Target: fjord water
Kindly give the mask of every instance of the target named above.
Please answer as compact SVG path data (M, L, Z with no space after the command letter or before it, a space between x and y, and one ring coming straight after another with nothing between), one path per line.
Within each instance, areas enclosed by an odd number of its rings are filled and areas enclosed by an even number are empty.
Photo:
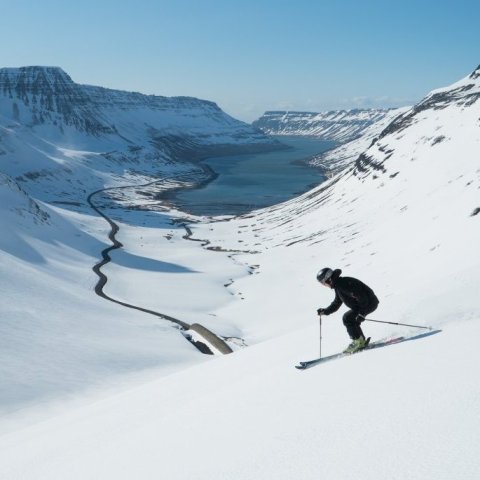
M198 215L239 215L255 209L268 206L282 202L301 194L326 180L321 169L307 166L299 162L335 146L335 142L308 137L281 136L276 139L291 148L284 150L262 153L215 157L204 161L218 176L212 181L202 187L184 190L177 193L172 202L180 209Z

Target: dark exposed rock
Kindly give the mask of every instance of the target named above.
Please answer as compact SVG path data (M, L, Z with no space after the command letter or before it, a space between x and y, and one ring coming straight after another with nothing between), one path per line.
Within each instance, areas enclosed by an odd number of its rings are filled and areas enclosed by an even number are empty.
M480 64L472 73L469 78L475 80L480 77Z
M480 97L480 90L478 87L478 80L480 77L480 66L467 78L469 79L461 84L449 89L444 89L432 93L423 100L406 112L396 117L380 134L372 143L369 148L358 157L355 163L353 174L366 173L372 170L377 170L386 173L386 168L382 165L394 154L393 150L387 150L385 146L379 145L379 142L384 138L390 135L397 134L421 120L419 114L428 110L442 110L452 105L456 105L460 107L467 107L473 105ZM377 146L379 152L384 154L382 160L374 160L372 155L369 151ZM431 145L433 146L446 140L445 135L439 135L433 138Z
M469 106L476 102L480 97L478 90L474 90L474 83L462 86L452 90L435 93L429 96L424 100L415 106L409 111L398 117L386 128L380 134L379 139L391 134L402 131L409 126L415 123L416 117L420 112L431 109L436 110L443 109L454 103L460 106Z
M440 143L446 139L446 137L442 135L434 138L432 142L432 146L436 145L436 144Z
M49 123L58 126L60 131L69 126L94 136L115 135L130 143L121 133L121 124L116 125L119 115L122 111L127 113L145 110L150 110L158 114L151 121L158 122L161 126L142 124L146 132L151 127L154 142L159 136L158 131L176 129L179 136L194 125L198 143L208 143L208 133L197 126L203 123L198 119L213 120L218 133L227 133L231 138L233 143L251 144L256 143L279 149L279 143L267 137L260 131L227 115L213 102L185 96L167 97L115 90L96 86L76 84L61 68L53 67L30 66L32 67L0 68L0 94L12 100L12 118L18 121L21 115L22 124L34 126ZM173 114L178 116L171 120L168 116ZM135 123L135 118L126 122ZM191 119L197 119L195 124Z
M355 168L353 173L356 175L358 173L365 173L371 170L381 171L382 173L386 173L386 170L382 163L376 162L372 157L368 155L364 151L358 158L355 163ZM393 153L391 153L385 157L385 160L389 158Z

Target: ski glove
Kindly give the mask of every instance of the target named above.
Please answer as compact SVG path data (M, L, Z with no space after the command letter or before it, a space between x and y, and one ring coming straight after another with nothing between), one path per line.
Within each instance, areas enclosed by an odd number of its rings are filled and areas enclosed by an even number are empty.
M356 321L360 323L364 321L365 321L365 315L361 314L358 314L356 317Z
M320 308L317 310L317 314L319 315L323 315L326 313L324 313L326 309L322 308Z

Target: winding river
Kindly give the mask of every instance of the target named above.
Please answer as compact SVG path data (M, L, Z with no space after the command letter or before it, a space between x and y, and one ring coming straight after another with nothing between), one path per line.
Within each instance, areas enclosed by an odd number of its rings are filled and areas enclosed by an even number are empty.
M204 184L200 187L178 191L169 199L179 208L192 213L203 215L243 214L253 209L278 203L300 194L324 180L324 176L320 170L306 166L303 161L315 154L325 151L334 146L333 142L327 142L309 138L282 137L281 141L291 147L283 151L213 158L205 161L209 168L215 172L210 183ZM105 299L128 308L144 312L174 323L184 331L191 329L204 336L223 353L230 353L231 349L224 341L200 325L190 325L177 318L112 298L103 291L108 279L101 269L111 261L110 252L124 246L116 237L120 227L93 202L95 197L107 192L132 188L137 189L146 188L164 180L158 180L142 185L133 185L105 188L91 193L87 199L89 206L111 226L108 238L112 244L100 252L102 258L92 269L99 278L95 288L95 293ZM202 353L211 353L208 347L187 337ZM191 232L187 225L182 225L186 231L185 240L201 241L191 238Z

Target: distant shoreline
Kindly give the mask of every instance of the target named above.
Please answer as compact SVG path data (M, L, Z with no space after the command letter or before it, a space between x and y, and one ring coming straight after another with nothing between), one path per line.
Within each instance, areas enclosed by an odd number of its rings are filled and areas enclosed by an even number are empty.
M267 153L291 149L293 148L278 141L276 144L272 144L268 146L262 145L245 145L239 150L237 146L222 149L214 154L200 156L196 159L190 161L200 167L206 176L206 178L194 182L189 186L181 186L172 188L158 193L155 198L164 202L169 207L174 208L178 208L175 202L176 196L181 192L188 190L199 190L206 187L221 175L204 162L214 158L225 156L229 156L246 155L252 153ZM194 213L183 207L181 210L188 214L195 215Z

